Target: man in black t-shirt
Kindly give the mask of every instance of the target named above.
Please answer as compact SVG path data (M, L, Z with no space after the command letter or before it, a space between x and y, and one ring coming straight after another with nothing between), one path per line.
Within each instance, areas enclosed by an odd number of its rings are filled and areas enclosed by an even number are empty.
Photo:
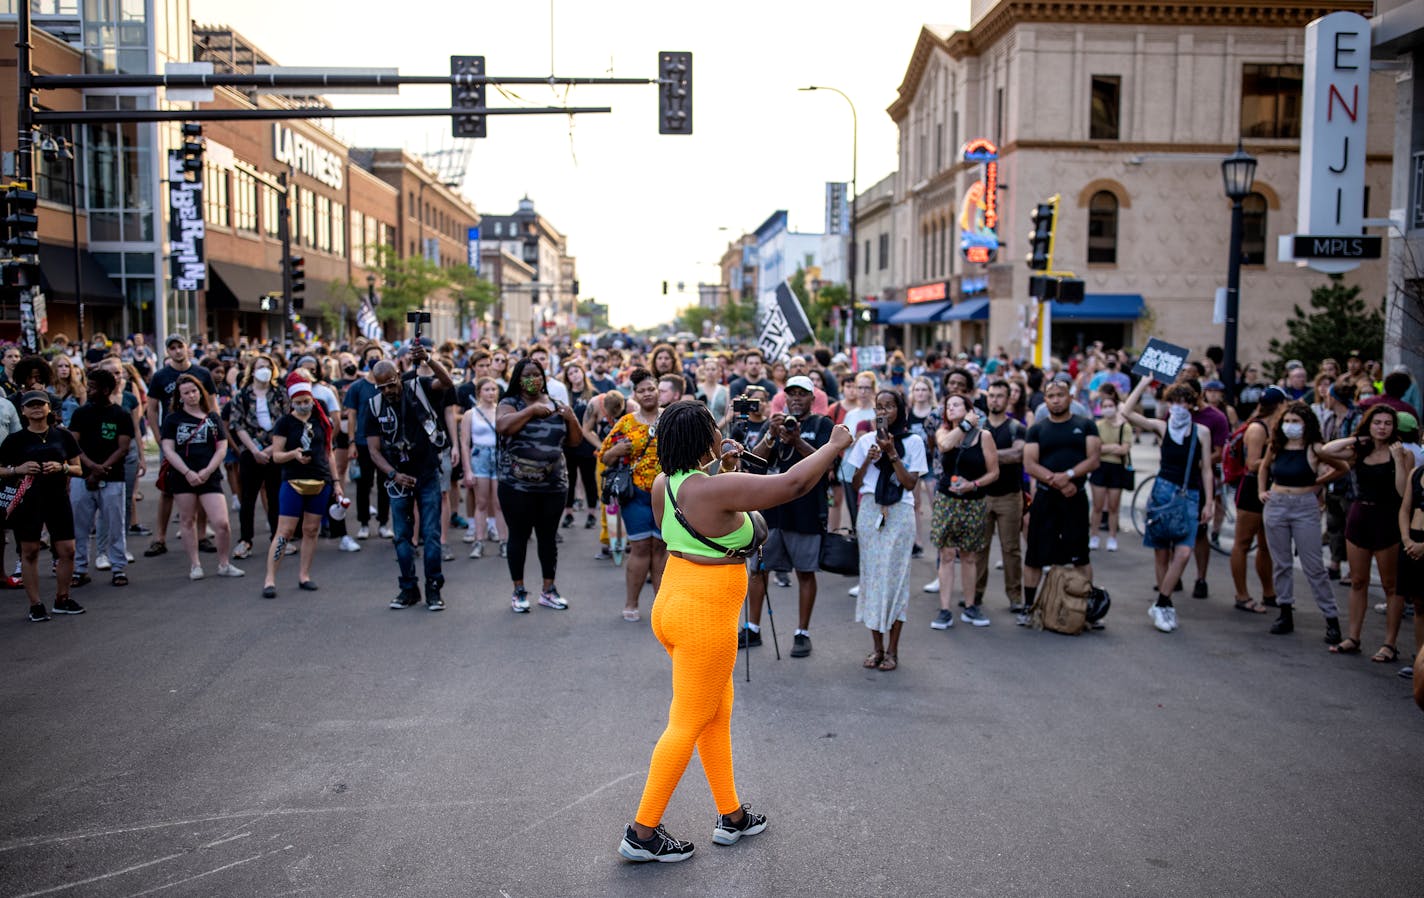
M748 386L758 385L764 388L768 397L774 397L778 391L775 383L765 376L764 359L760 350L752 349L745 354L745 375L732 380L729 389L729 396L734 399L742 395Z
M80 449L80 461L85 477L71 479L69 497L77 532L85 535L76 541L73 585L77 587L89 582L88 534L97 517L96 558L107 557L110 563L112 586L127 586L125 525L126 497L125 461L134 435L133 419L129 413L110 399L118 386L113 373L105 368L95 368L88 373L90 401L73 412L69 428Z
M163 419L181 407L177 386L178 378L185 374L194 375L211 397L216 395L216 386L208 369L192 362L187 341L181 334L170 334L166 341L167 363L156 372L150 380L146 412L148 430L157 440L162 432ZM171 491L165 487L160 494L153 542L144 553L145 557L154 557L166 553L166 534L173 515L173 500ZM197 514L197 533L206 533L206 516L200 504ZM198 543L202 552L216 552L212 540L204 536ZM165 483L171 474L167 460L160 463L159 481Z
M828 509L829 477L825 477L805 495L764 512L769 530L759 567L754 561L749 581L750 618L741 640L742 644L756 645L760 643L759 621L767 587L767 571L796 571L799 588L799 622L793 638L792 657L807 657L811 652L809 625L817 593L817 574ZM789 378L785 389L786 413L773 415L768 423L766 434L750 451L770 461L768 473L779 473L790 468L829 442L834 425L827 417L811 414L814 386L809 377L801 375Z
M983 428L993 439L998 452L999 478L985 488L988 519L986 525L989 537L976 557L977 564L974 604L980 604L987 587L989 572L989 551L993 536L997 531L1003 560L1004 584L1011 612L1021 615L1025 610L1023 603L1023 571L1020 542L1023 513L1023 453L1027 431L1022 423L1007 416L1009 385L1006 380L996 379L990 383L985 394L988 412Z
M1090 581L1092 576L1088 544L1090 527L1088 498L1084 487L1087 475L1099 466L1101 445L1095 424L1088 418L1071 414L1071 386L1055 379L1044 386L1044 400L1049 416L1036 421L1026 434L1023 458L1025 471L1038 483L1031 508L1024 573L1024 601L1026 608L1032 608L1044 568L1050 566L1071 566L1080 568ZM1025 611L1019 621L1022 626L1027 623Z

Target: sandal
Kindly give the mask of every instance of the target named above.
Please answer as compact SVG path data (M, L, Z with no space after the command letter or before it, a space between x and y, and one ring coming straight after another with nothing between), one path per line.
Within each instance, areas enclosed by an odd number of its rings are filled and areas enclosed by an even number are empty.
M880 651L873 651L867 655L863 663L863 667L869 669L874 669L880 666L885 656L884 652Z
M1330 646L1329 651L1335 654L1359 654L1361 650L1361 645L1360 641L1352 637L1347 637L1336 645Z
M897 658L895 654L886 653L878 665L878 669L883 672L893 671L898 667Z
M1393 645L1387 644L1383 644L1372 657L1372 661L1378 663L1393 663L1397 662L1399 655L1397 648Z
M638 609L629 609L625 608L622 612L623 620L627 622L638 622L640 619L640 613Z
M1239 600L1235 602L1234 606L1236 610L1249 613L1260 614L1268 613L1268 608L1260 603L1248 597L1246 600Z

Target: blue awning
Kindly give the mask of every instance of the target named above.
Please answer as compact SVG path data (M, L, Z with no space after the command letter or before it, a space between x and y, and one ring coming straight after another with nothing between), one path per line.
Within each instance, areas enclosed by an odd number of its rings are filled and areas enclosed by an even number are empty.
M1052 315L1054 320L1095 321L1122 321L1135 320L1141 317L1144 309L1144 300L1140 294L1087 294L1082 304L1065 304L1057 302L1053 303Z
M987 320L989 316L989 301L986 297L962 301L937 319L941 321L954 321Z
M874 319L873 323L882 325L889 323L890 318L904 307L903 303L887 301L882 301L867 304L866 308L873 312Z
M889 318L888 323L897 325L910 324L926 324L941 320L942 315L950 310L952 306L951 300L938 301L909 304Z

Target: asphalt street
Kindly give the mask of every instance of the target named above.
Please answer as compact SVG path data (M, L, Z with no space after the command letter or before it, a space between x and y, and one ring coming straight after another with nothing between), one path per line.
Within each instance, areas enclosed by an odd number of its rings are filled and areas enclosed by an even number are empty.
M623 571L595 560L592 531L563 530L559 584L571 609L510 613L508 572L498 555L449 563L446 612L387 609L397 584L390 543L372 539L354 556L323 543L313 575L321 591L299 593L292 559L283 568L278 599L264 602L256 559L244 579L189 582L181 552L135 562L127 590L99 581L74 593L90 613L31 625L15 592L0 623L0 714L5 762L0 780L0 895L391 896L809 895L1291 895L1418 894L1424 887L1416 826L1424 790L1418 767L1424 722L1395 666L1326 653L1321 622L1306 598L1293 637L1268 636L1269 617L1235 612L1224 557L1213 557L1209 600L1180 599L1181 630L1167 636L1150 628L1151 558L1127 532L1120 553L1097 555L1097 578L1115 600L1106 630L1073 638L1014 627L994 571L989 600L992 627L931 631L936 597L915 591L895 673L860 668L871 641L839 576L822 575L810 658L789 659L794 591L772 588L783 658L767 642L738 667L733 732L740 795L771 818L767 832L726 849L710 843L714 807L695 758L666 815L668 830L699 845L688 863L637 866L619 860L614 848L639 799L649 754L667 716L671 666L644 621L622 621ZM1367 651L1380 643L1384 617L1371 613L1364 632ZM934 577L930 562L915 561L915 587Z

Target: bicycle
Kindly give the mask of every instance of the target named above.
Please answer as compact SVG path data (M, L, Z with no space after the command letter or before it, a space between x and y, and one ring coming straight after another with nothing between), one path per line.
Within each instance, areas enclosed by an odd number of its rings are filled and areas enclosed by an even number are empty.
M1145 534L1147 510L1151 500L1152 490L1158 475L1154 474L1140 480L1133 492L1130 503L1130 516L1134 530L1140 534ZM1227 525L1231 524L1234 533L1235 488L1230 485L1223 485L1222 493L1218 500L1224 513L1221 533L1226 531ZM1210 541L1211 548L1219 554L1230 556L1232 549L1231 539L1219 539Z

